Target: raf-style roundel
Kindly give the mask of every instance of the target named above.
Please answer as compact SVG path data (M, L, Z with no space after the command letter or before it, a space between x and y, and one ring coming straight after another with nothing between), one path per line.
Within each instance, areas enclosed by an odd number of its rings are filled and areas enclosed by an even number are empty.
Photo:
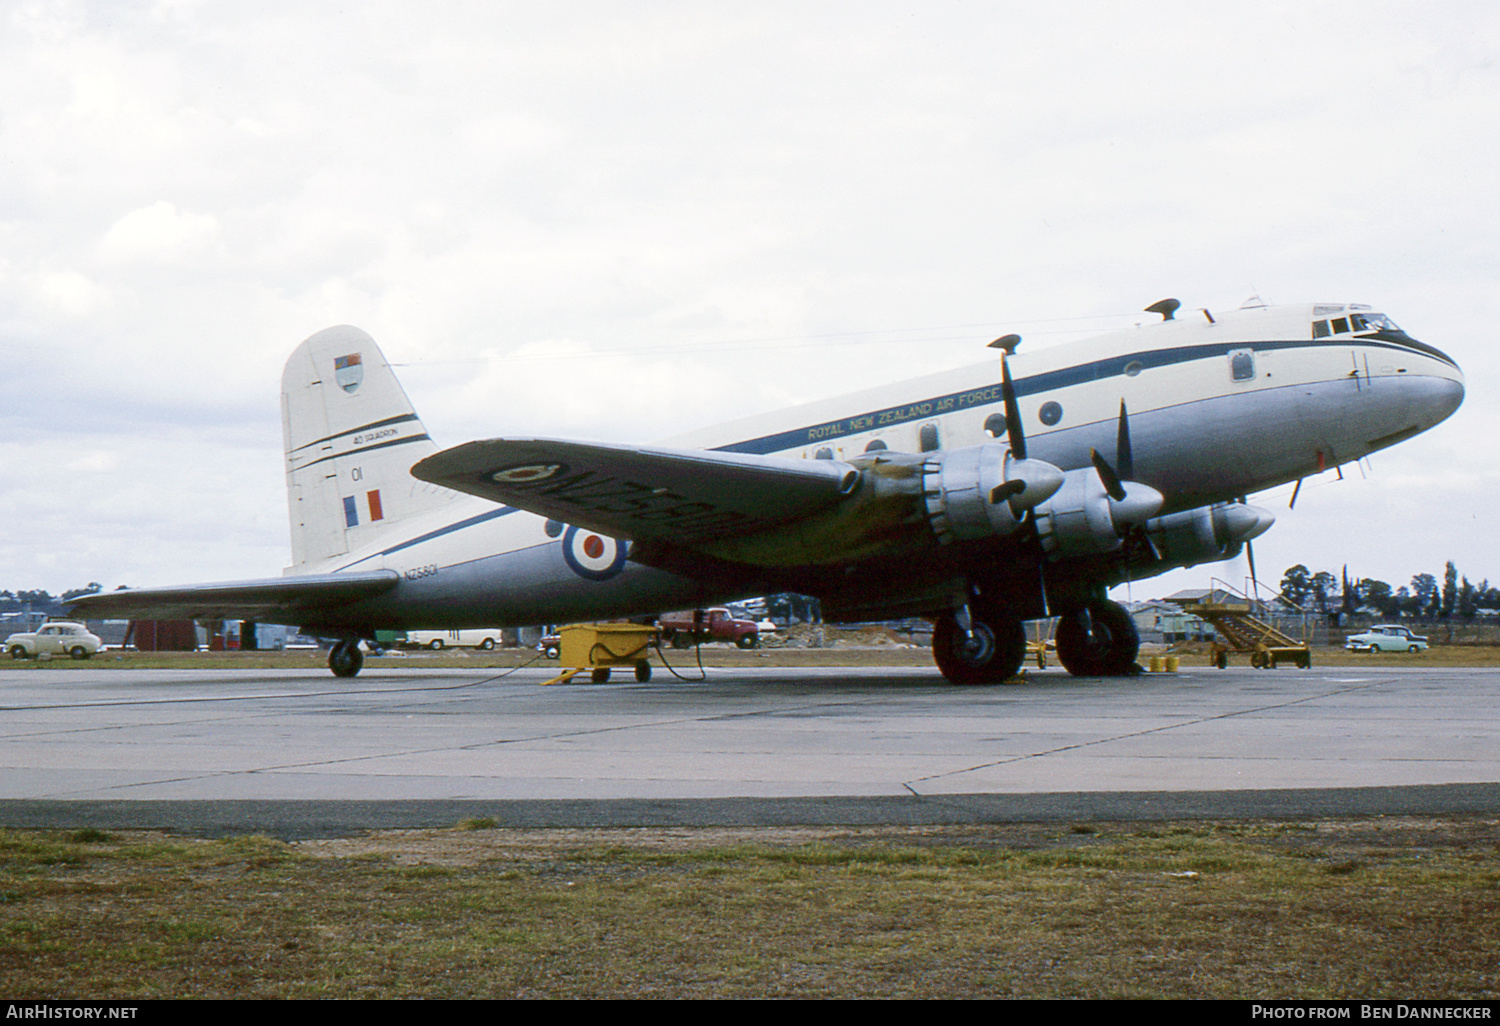
M526 464L502 468L489 473L490 480L500 484L521 484L548 479L567 468L561 463L545 463L541 464Z
M623 570L627 554L627 545L617 540L570 525L562 537L563 556L569 568L583 578L600 581L614 577Z

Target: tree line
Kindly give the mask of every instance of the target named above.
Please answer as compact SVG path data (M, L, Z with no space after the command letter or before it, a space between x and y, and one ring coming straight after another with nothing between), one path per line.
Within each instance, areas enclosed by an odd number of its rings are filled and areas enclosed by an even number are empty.
M54 596L42 589L22 590L0 590L0 613L23 612L44 613L50 615L60 615L65 604L78 597L103 591L102 585L97 582L91 582L85 587L66 590L59 596Z
M1326 571L1312 572L1301 563L1287 569L1281 583L1281 596L1296 608L1324 613L1352 614L1364 609L1374 609L1387 618L1404 617L1431 620L1455 618L1472 621L1480 610L1500 610L1500 588L1491 587L1486 578L1477 584L1458 574L1454 561L1447 561L1441 586L1436 576L1425 573L1415 575L1409 584L1394 589L1387 582L1370 578L1351 580L1345 567L1341 581Z

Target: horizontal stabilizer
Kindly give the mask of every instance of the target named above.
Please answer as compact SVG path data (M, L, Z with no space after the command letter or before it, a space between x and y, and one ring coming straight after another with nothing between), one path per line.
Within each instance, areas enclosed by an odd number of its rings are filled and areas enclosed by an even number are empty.
M829 460L807 460L714 451L639 447L547 439L495 439L467 443L438 453L416 464L410 472L417 478L618 538L688 543L720 537L753 533L829 506L855 489L860 472L847 463Z
M72 615L96 619L240 619L294 625L319 622L333 608L390 590L401 578L392 570L301 576L159 588L125 589L80 597L71 603Z

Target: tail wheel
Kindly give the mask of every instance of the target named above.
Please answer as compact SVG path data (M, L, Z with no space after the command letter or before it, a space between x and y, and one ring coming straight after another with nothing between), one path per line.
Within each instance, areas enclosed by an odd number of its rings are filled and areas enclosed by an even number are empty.
M986 618L971 613L971 632L964 632L952 613L944 613L936 623L932 642L935 662L945 678L956 684L997 684L1014 677L1019 670L1026 654L1026 643L1024 629L1019 618L1001 615L991 615Z
M1121 605L1109 601L1098 601L1061 619L1057 629L1055 644L1059 661L1073 676L1122 676L1133 672L1139 648L1139 637L1134 621Z

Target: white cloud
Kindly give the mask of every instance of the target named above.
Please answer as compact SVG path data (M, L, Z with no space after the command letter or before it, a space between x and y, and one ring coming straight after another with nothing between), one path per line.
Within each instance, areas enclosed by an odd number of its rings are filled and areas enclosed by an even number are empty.
M1192 306L1320 299L1378 302L1418 336L1450 350L1472 374L1468 406L1453 423L1406 445L1426 463L1428 502L1421 534L1500 566L1500 549L1469 521L1435 528L1444 510L1474 509L1494 490L1471 480L1461 432L1495 427L1485 304L1497 259L1499 183L1487 127L1496 119L1495 10L1472 0L1407 7L1346 2L1218 7L1187 3L1010 5L866 3L624 6L594 2L519 5L86 3L64 0L9 9L0 48L0 319L9 388L0 476L49 455L39 426L65 425L82 466L122 438L175 468L221 464L231 452L274 469L268 477L183 471L128 490L129 533L62 481L45 486L69 502L28 506L29 538L57 558L39 581L21 549L0 554L0 586L72 587L128 564L133 583L234 575L231 535L241 511L280 509L276 387L282 360L301 338L332 323L360 323L400 362L413 400L446 442L518 429L642 439L974 359L987 339L1018 327L1033 347L1083 325L1049 318L1129 314L1168 294ZM1261 546L1356 547L1360 504L1319 506L1313 483ZM246 544L244 572L261 572L266 538L285 539L279 525ZM164 539L223 537L212 554ZM96 540L86 557L63 555L79 532ZM63 389L49 363L60 358L71 368Z
M166 200L159 200L123 216L108 229L100 243L100 253L104 260L121 262L139 260L156 262L190 260L211 245L220 230L217 219L211 215L186 212Z

